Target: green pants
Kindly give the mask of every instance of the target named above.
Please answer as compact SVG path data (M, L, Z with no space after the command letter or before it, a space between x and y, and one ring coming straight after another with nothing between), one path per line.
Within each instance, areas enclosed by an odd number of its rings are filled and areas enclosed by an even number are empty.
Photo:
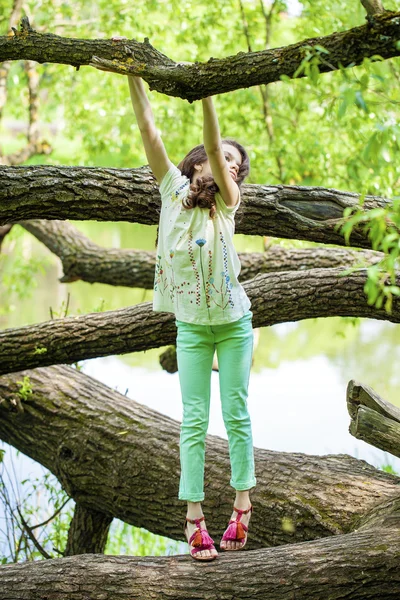
M205 439L208 427L209 417L212 364L215 350L218 358L222 414L228 437L231 468L230 485L237 490L247 490L255 486L254 458L251 423L247 407L248 388L253 347L252 312L250 311L238 321L221 325L198 325L177 321L177 358L183 406L183 414L180 437L180 450L181 472L179 491L179 499L195 502L204 501L204 479Z

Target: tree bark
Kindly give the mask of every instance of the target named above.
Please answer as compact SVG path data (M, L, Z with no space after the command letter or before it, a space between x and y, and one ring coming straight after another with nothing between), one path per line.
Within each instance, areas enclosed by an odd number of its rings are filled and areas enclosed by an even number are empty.
M392 405L384 400L370 388L364 385L351 381L348 386L347 395L347 404L349 413L352 419L349 431L355 437L383 450L389 452L395 456L400 457L400 409Z
M361 0L362 5L363 5L367 12L368 17L373 17L378 14L385 12L385 9L382 4L381 0Z
M156 258L156 252L127 249L105 248L95 244L70 223L65 221L30 220L19 223L62 260L63 276L59 279L63 284L79 280L91 283L97 282L117 286L138 287L152 290L154 283L154 273ZM359 265L365 266L378 263L385 256L381 253L366 250L358 251L336 248L317 248L307 249L301 248L289 249L276 244L270 246L262 253L238 253L241 264L240 281L246 281L261 273L305 270L315 268L329 268L341 266L352 267Z
M361 64L364 58L379 55L385 59L400 55L396 42L400 36L400 12L386 12L376 15L365 25L341 32L335 32L327 36L307 39L288 46L257 52L240 52L236 55L220 59L210 58L208 62L187 64L173 61L152 47L146 37L144 44L131 39L114 42L107 40L86 40L65 38L51 34L44 34L33 31L26 22L12 38L0 37L0 61L24 59L77 66L94 64L94 56L106 61L107 68L119 73L139 75L149 83L150 88L166 94L193 101L209 96L247 87L279 81L283 74L291 78L309 50L307 46L322 46L329 52L327 60L321 53L319 68L322 73L338 69L340 65L347 67Z
M178 498L179 476L179 423L124 396L73 368L58 366L17 373L0 377L0 438L47 468L57 477L68 494L81 506L173 539L183 540L184 507ZM248 541L249 549L292 543L350 532L355 521L381 503L400 495L399 478L347 455L310 456L300 453L276 452L255 448L257 486L251 495L256 508L251 523L251 535ZM229 453L227 441L209 434L206 439L205 494L204 508L208 526L217 536L222 535L231 509L233 489L229 485ZM21 397L19 382L28 377L32 393Z
M0 331L0 374L18 371L22 369L64 363L71 363L84 359L146 350L175 343L176 335L175 318L173 314L153 312L151 303L147 302L127 308L53 320L34 325ZM400 301L395 297L391 314L369 305L363 291L367 275L365 268L346 276L342 268L332 269L316 269L300 272L271 273L258 276L243 284L252 304L253 327L261 327L279 323L319 317L338 316L368 317L400 323ZM395 282L400 286L400 274Z
M190 597L199 600L275 600L339 600L395 600L400 595L400 539L398 523L396 528L374 529L301 544L293 544L278 548L257 550L238 553L224 553L206 567L195 565L189 556L158 557L136 557L88 555L11 565L0 567L0 581L3 591L2 600L42 600L50 598L54 600L115 600L166 600L170 598L186 600Z
M161 205L158 187L148 168L126 169L42 166L16 167L0 167L0 224L16 223L22 220L38 218L136 222L149 225L158 224ZM248 184L242 186L242 205L237 212L236 223L236 233L271 236L307 240L328 244L345 245L344 237L337 229L343 221L343 212L346 207L358 207L360 195L328 188L289 186L278 185L274 186ZM355 229L350 238L350 245L363 248L371 248L371 243L364 231ZM390 207L389 200L373 196L366 196L363 206L367 210L379 207Z
M72 520L68 532L68 536L66 548L64 554L66 556L71 556L81 554L90 554L103 553L106 545L109 529L112 521L112 517L104 514L101 510L88 509L80 504L76 503Z

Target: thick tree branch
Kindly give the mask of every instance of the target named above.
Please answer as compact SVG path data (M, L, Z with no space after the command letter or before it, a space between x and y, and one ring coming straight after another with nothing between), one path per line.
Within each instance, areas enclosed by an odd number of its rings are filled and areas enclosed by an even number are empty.
M84 359L145 350L175 343L176 335L175 318L172 313L157 313L152 311L152 304L148 302L117 310L59 319L13 329L7 329L0 332L0 374L17 371L23 368L32 368L54 364L71 363ZM373 318L400 323L400 300L394 299L392 312L388 314L385 310L368 305L364 290L367 274L364 268L347 275L342 268L332 269L314 269L301 272L288 272L259 275L243 284L252 304L254 328L283 322L330 316L352 316ZM400 274L395 282L400 286Z
M60 281L64 283L82 280L92 283L96 282L119 286L138 287L152 290L154 283L154 275L156 252L127 249L105 248L92 242L70 223L65 221L31 220L19 223L62 260L63 276ZM240 281L246 281L260 273L304 270L315 268L329 268L341 266L365 266L378 263L385 256L381 253L366 250L358 251L336 248L289 249L278 245L272 245L262 253L238 253L241 264Z
M36 166L22 167L0 167L0 224L16 223L22 220L39 218L137 222L154 226L159 222L160 198L157 183L147 167L135 169L123 169L76 167ZM359 194L318 187L306 187L277 185L273 186L248 184L242 187L243 203L236 216L236 232L253 235L266 235L341 245L346 244L338 229L343 220L344 208L359 206ZM371 248L371 242L361 230L354 230L350 238L350 244L356 247ZM365 210L390 206L389 200L373 196L366 196L363 205Z
M349 413L352 419L350 426L350 433L356 437L381 449L389 452L395 456L400 457L400 409L385 401L369 387L350 380L347 391L347 404Z
M183 540L182 502L178 500L179 474L179 423L111 389L71 367L58 366L8 375L0 378L0 438L49 469L57 477L68 494L83 507L177 540ZM274 452L255 448L257 486L253 495L256 508L249 544L250 548L291 543L349 532L355 520L368 513L379 503L399 495L399 479L347 455L310 456L299 453ZM208 434L205 473L207 521L212 530L221 535L226 525L226 515L230 514L232 489L229 485L229 453L227 441ZM28 376L32 392L27 400L21 399L22 411L15 411L13 400L19 393L19 381Z
M298 600L336 600L343 598L354 600L394 600L400 595L400 572L398 568L400 557L399 526L392 528L374 529L301 544L293 544L278 548L257 550L240 553L224 553L215 561L207 565L207 573L188 556L158 557L136 557L89 555L10 565L0 567L0 578L7 600L19 600L23 597L32 600L43 600L44 596L56 600L84 600L89 597L93 600L146 600L187 599L194 596L198 600L286 600L294 598Z
M306 46L322 45L329 52L328 60L321 59L320 70L325 73L342 65L346 67L360 64L364 58L378 54L385 59L400 55L396 43L400 36L400 12L386 12L374 15L373 22L344 32L335 32L327 36L309 39L285 47L251 53L244 52L222 59L211 58L207 63L186 64L173 61L153 48L147 39L143 44L134 40L115 42L107 40L85 40L65 38L49 34L37 33L26 26L11 39L0 37L0 60L15 60L23 58L40 62L51 62L76 66L95 64L95 57L99 58L97 66L125 74L141 75L154 90L191 101L241 88L278 81L283 74L291 78L305 56Z

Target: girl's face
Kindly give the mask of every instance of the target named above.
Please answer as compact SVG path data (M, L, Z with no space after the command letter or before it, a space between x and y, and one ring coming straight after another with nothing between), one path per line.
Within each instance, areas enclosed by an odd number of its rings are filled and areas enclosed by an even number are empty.
M242 158L241 154L238 149L234 146L227 143L223 143L222 146L227 164L229 172L231 173L231 177L236 181L239 168L242 162ZM213 176L212 173L209 161L208 160L198 165L194 165L195 171L193 177L193 182L199 177Z

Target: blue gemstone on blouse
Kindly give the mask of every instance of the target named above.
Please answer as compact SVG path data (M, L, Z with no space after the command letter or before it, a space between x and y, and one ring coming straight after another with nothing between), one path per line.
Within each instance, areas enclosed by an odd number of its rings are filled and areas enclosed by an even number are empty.
M197 244L201 247L205 245L206 241L205 239L201 238L197 240L196 239L196 244Z

